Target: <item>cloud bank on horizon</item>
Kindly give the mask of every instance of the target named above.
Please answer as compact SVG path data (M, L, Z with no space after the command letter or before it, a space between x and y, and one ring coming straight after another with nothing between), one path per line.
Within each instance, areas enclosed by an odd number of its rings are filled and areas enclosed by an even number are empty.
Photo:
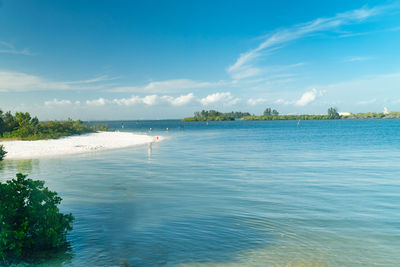
M343 111L361 111L368 107L379 109L384 106L400 109L399 93L400 71L395 59L400 56L395 49L396 33L400 28L400 20L396 15L400 9L398 3L391 2L383 5L368 6L342 11L330 16L315 17L308 21L288 21L286 27L278 27L266 34L254 35L252 40L242 38L243 42L225 42L222 50L215 49L214 53L222 53L228 50L224 56L225 62L213 62L222 60L218 57L210 57L199 74L185 69L174 69L175 65L183 64L191 66L192 58L177 59L169 63L170 68L138 75L124 71L115 71L112 65L89 74L72 72L74 68L80 69L79 64L57 69L45 68L36 70L36 62L50 61L45 50L35 51L30 44L24 49L16 36L11 43L0 35L0 108L15 110L23 108L39 113L40 118L63 118L62 112L67 113L73 109L74 115L88 119L106 119L133 116L139 111L141 118L181 117L201 109L241 110L260 113L268 105L288 113L323 113L330 106L337 106ZM61 47L62 52L53 52L52 56L60 54L61 60L68 61L68 47ZM179 55L175 48L159 46L158 50ZM76 59L77 63L96 69L96 64ZM197 52L188 47L186 52L190 55ZM162 79L148 79L154 75ZM128 66L136 67L134 60ZM100 60L108 54L98 55ZM204 59L192 57L200 62ZM238 50L239 43L244 47ZM157 62L158 58L154 57L152 61ZM376 34L382 38L376 40ZM18 7L11 4L11 9ZM117 45L110 43L111 48Z

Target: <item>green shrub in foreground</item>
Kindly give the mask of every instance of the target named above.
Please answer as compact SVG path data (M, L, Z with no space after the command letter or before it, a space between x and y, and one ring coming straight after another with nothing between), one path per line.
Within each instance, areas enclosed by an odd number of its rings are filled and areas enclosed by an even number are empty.
M4 149L4 146L2 145L0 145L0 161L4 159L4 158L7 153Z
M44 186L44 182L25 178L28 176L18 173L16 178L0 184L0 260L6 261L8 257L13 258L21 258L33 256L36 252L40 252L60 248L66 246L66 235L68 231L72 230L72 224L74 217L70 214L61 214L57 206L62 200L57 194Z

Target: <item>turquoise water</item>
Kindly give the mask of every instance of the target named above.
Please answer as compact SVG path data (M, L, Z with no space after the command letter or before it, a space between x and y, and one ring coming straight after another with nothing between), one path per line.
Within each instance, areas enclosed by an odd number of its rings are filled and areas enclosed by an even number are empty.
M42 262L43 266L193 266L400 266L400 119L376 120L302 121L297 128L297 121L235 122L185 123L177 121L124 121L125 131L148 132L148 128L154 128L150 135L163 135L168 139L156 144L96 153L27 161L5 161L0 166L1 180L13 177L17 171L28 173L30 177L45 180L47 185L63 197L61 209L65 212L72 212L76 219L73 230L68 237L71 247L69 251ZM119 128L122 122L109 122L111 127Z

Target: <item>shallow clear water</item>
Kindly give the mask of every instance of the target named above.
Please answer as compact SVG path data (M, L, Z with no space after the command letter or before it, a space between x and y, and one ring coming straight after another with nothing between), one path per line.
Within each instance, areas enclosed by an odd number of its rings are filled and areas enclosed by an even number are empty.
M130 266L178 265L265 266L400 266L400 120L382 120L302 121L297 128L297 121L235 122L185 123L177 121L138 121L124 122L124 131L147 132L149 127L154 128L150 134L169 137L162 142L147 146L55 158L26 161L4 161L0 166L0 179L12 178L18 170L33 178L45 180L47 186L56 191L63 197L61 209L65 212L72 212L75 217L74 229L68 236L72 250L42 262L43 266ZM120 128L121 122L109 122L111 127Z

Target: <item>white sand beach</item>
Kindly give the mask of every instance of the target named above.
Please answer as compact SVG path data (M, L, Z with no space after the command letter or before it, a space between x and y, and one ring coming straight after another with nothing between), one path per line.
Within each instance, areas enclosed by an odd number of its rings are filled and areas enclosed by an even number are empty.
M141 134L137 134L126 132L100 132L94 133L66 137L57 139L30 141L2 141L0 144L4 145L6 151L8 152L5 159L28 159L48 157L63 155L67 155L91 152L105 150L123 148L146 144L159 141L163 138L161 137L157 140L157 136L152 136Z

